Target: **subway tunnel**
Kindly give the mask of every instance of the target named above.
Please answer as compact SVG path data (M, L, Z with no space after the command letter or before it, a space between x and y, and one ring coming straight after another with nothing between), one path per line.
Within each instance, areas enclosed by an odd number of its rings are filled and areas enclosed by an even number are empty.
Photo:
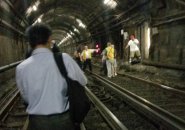
M11 91L16 88L15 74L16 66L26 59L26 55L31 48L25 32L28 27L43 24L49 26L52 31L51 40L55 43L62 53L67 53L74 59L74 52L78 50L81 53L86 45L90 49L96 49L92 54L92 72L83 70L88 80L85 90L91 102L92 106L88 114L81 125L81 129L93 130L98 129L110 130L129 129L135 130L144 129L167 129L172 130L177 129L181 130L185 129L185 72L185 1L183 0L1 0L0 3L0 120L0 130L11 129L27 129L25 122L29 122L25 107L22 102L24 102L22 98L17 95L13 102L17 101L19 106L23 107L22 114L23 119L19 119L20 115L15 112L9 115L4 113L5 104L10 102L7 96L16 93ZM107 48L107 43L112 43L116 52L117 68L117 73L111 78L107 77L107 74L104 75L101 70L102 66L102 51ZM127 49L131 34L139 41L138 46L141 58L137 59L137 54L131 59L131 52L129 46ZM113 88L108 88L104 87L111 81ZM111 111L115 117L109 116L106 107ZM19 115L15 122L11 120L12 116ZM106 106L98 107L98 100ZM133 117L133 113L139 113L140 117ZM120 85L124 90L117 88L115 84ZM13 107L6 107L9 112ZM113 119L118 117L119 123ZM96 115L101 108L101 114ZM109 117L105 117L107 111ZM122 95L120 91L124 91Z

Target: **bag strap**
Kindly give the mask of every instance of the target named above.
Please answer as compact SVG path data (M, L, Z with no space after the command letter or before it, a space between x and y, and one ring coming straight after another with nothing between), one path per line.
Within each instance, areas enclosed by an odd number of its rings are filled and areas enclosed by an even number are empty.
M53 54L54 56L55 61L61 74L66 80L68 88L67 87L68 91L67 89L67 95L69 95L69 92L71 87L70 86L70 82L71 82L69 77L68 77L66 68L64 64L62 53L58 52L59 53L55 53Z
M67 77L67 72L66 68L64 64L62 53L58 52L59 53L53 53L55 61L62 76L66 79L67 84L68 88L67 86L67 91L66 96L70 96L69 95L70 88L69 90L70 86L70 80L68 76ZM66 103L65 108L66 108L68 103ZM69 97L68 100L69 102Z
M67 80L68 79L67 72L66 68L64 64L62 53L54 53L54 58L58 67L59 70L62 76Z

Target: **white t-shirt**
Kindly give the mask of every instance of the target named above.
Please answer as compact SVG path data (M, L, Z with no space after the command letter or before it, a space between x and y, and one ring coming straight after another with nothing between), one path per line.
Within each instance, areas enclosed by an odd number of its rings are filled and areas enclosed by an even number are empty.
M139 49L137 45L139 44L139 41L136 39L132 40L131 39L128 43L128 44L130 47L130 51L138 51Z

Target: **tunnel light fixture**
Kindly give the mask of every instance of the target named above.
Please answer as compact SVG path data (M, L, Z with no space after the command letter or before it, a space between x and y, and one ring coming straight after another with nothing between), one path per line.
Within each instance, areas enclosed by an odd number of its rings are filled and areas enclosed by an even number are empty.
M39 18L37 19L38 23L41 23L42 22L41 18Z
M149 28L147 29L147 33L148 45L148 50L150 47L151 42L150 39L150 34L151 30L150 32L151 29Z
M114 9L117 5L117 2L114 0L104 0L104 4L108 6L109 6L109 7Z
M58 46L59 46L71 38L72 38L72 34L69 34L72 32L68 33L67 32L67 36L63 36L65 37L59 42Z
M37 23L41 23L42 21L43 14L41 15L40 15L37 19L32 25L36 24Z
M38 7L40 3L40 1L39 0L37 1L31 6L27 9L26 14L27 18L33 11L37 11Z
M78 23L80 27L85 28L86 28L86 26L80 19L76 19L76 20Z
M75 28L74 27L74 31L78 33L79 33L79 30Z
M35 12L37 9L37 8L34 4L33 9Z
M71 31L70 30L70 35L74 35L75 34Z

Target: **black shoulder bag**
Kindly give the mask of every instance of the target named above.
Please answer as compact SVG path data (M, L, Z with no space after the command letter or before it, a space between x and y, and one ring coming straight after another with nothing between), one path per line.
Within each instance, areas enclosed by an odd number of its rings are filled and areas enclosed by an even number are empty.
M90 109L90 103L88 98L85 92L84 86L83 86L77 81L73 80L67 76L67 71L63 60L62 53L54 53L54 57L58 67L60 71L62 76L65 77L66 80L68 85L68 89L69 103L69 111L72 119L74 123L78 123L78 124L82 122Z

